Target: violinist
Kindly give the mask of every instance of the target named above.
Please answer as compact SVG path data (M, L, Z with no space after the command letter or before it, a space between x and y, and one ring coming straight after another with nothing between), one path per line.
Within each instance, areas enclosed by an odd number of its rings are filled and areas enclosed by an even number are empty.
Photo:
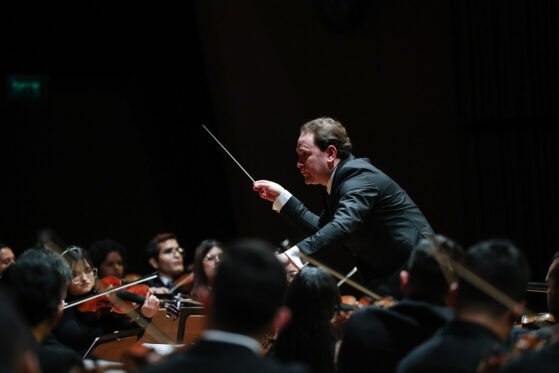
M338 368L340 373L360 372L371 361L375 361L375 372L393 372L398 362L415 347L429 338L439 329L448 323L452 317L452 312L448 306L447 297L450 285L444 275L433 253L433 247L430 241L423 240L413 249L405 270L400 273L400 283L404 298L393 306L386 309L375 307L362 308L353 313L346 324L338 358ZM439 250L456 261L462 262L463 249L453 241L441 235L436 235L434 239Z
M291 310L291 320L284 329L280 331L270 353L272 357L285 362L292 362L299 361L307 364L313 373L335 373L335 358L336 337L330 321L334 315L335 310L340 304L340 295L335 281L331 275L321 269L313 267L304 267L294 278L289 285L286 293L285 306Z
M557 371L557 366L559 366L559 325L555 324L529 333L524 335L516 342L511 355L517 355L503 366L503 371L508 372L535 371L539 373ZM548 287L547 298L548 310L554 317L556 321L559 316L559 252L556 252L547 273L546 280Z
M521 312L529 275L528 264L523 254L511 242L504 240L489 240L478 243L466 251L464 266L469 273L491 285L491 287L482 287L462 277L458 279L457 285L453 286L449 298L449 303L454 309L455 314L453 320L439 331L436 335L417 347L400 362L397 368L397 372L475 372L486 355L496 351L505 351L507 338L514 321ZM507 305L487 293L488 289L495 289L513 302Z
M72 307L65 310L60 323L54 331L54 335L63 343L72 348L82 356L91 344L95 338L114 331L139 327L134 321L126 316L118 316L111 312L80 312L78 307ZM67 303L96 294L94 287L97 271L93 266L85 250L76 246L71 246L62 253L63 258L67 261L72 271L72 278L68 287ZM149 319L155 315L159 308L159 300L154 296L148 294L139 311L139 317Z
M12 249L7 245L1 242L0 243L0 277L2 276L2 272L7 268L14 263L15 263L15 256Z
M195 300L199 300L198 290L203 286L211 290L213 283L223 250L223 246L218 240L208 239L201 242L195 251L194 262L194 280L191 293L191 298Z
M114 276L120 279L123 279L126 269L126 249L124 245L110 239L103 239L95 242L90 246L89 253L94 267L98 268L99 274L98 272L99 277Z
M6 272L6 283L23 319L31 329L31 345L38 357L42 372L69 372L82 367L82 358L69 348L61 344L50 335L51 331L59 321L63 311L62 307L69 279L64 275L70 272L66 262L56 253L44 248L34 248L25 251L20 257L17 263Z
M36 354L32 349L30 345L31 341L28 335L28 328L21 319L16 309L12 305L9 299L1 288L0 291L0 329L2 332L2 338L0 338L0 372L16 372L37 373L41 372Z
M170 294L170 290L175 287L175 280L184 274L185 267L184 262L184 250L179 244L176 235L172 233L162 233L155 236L146 246L145 250L149 265L158 272L159 276L147 283L153 294ZM181 289L177 289L170 295L177 295Z
M172 355L164 362L147 367L143 373L170 372L209 373L226 372L231 373L252 372L269 372L302 373L308 371L299 365L281 365L260 355L261 346L259 342L270 329L281 328L289 319L289 310L282 305L287 283L283 267L273 254L273 246L260 241L244 240L227 246L223 254L212 292L201 290L202 300L208 311L208 328L199 340L187 349Z

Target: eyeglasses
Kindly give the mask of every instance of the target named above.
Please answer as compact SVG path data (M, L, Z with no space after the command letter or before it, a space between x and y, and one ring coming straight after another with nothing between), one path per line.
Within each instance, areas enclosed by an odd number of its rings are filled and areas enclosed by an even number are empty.
M170 248L165 248L162 252L162 254L171 254L175 252L176 252L182 255L184 253L184 249L180 247L168 247Z
M221 256L220 254L216 254L214 255L206 255L204 258L205 261L213 261L220 262L220 258Z
M76 284L80 282L81 278L83 275L95 277L97 274L97 268L89 268L84 271L84 272L77 274L79 273L73 273L72 276L72 283L74 283Z

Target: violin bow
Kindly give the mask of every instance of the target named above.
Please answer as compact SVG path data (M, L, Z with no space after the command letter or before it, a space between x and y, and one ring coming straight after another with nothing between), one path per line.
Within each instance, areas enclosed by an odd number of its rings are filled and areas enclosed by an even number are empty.
M366 288L362 285L352 280L332 269L320 262L312 258L307 256L300 252L300 257L309 263L314 265L324 270L329 273L333 276L340 280L344 279L347 284L376 300L381 300L383 297Z
M454 273L459 277L469 282L469 283L509 309L517 312L519 307L523 308L524 312L529 312L522 303L516 301L498 289L490 283L461 264L452 259L448 254L443 252L433 235L428 237L428 241L430 242L430 247L437 262L449 284L454 281L452 273Z
M122 285L88 297L66 304L63 309L65 309L73 307L86 302L112 293L129 287L135 285L148 281L157 277L157 273L150 275L141 279Z
M131 318L143 329L158 340L166 344L176 344L176 341L172 340L158 328L145 319L137 310L133 309L129 312L133 317ZM64 306L64 309L70 308L91 300L129 287L135 285L148 281L157 277L157 273L148 276L118 287L110 289L106 291L68 304ZM127 303L117 298L112 300L117 306Z

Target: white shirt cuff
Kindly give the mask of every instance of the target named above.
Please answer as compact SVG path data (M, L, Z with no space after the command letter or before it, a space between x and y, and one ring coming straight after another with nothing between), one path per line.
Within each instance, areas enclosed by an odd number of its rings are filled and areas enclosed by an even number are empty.
M298 247L294 246L289 249L284 252L284 253L288 258L289 261L293 264L299 269L303 268L305 265L301 259L300 256L300 251Z
M284 189L282 193L277 197L272 206L273 210L277 212L279 212L281 209L288 201L292 196L292 194L288 191Z

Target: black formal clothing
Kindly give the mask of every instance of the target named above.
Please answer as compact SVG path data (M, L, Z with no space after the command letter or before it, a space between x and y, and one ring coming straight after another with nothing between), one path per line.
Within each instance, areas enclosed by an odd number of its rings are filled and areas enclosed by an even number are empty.
M540 350L525 353L516 358L510 360L507 364L503 366L502 371L504 373L531 372L544 373L555 373L559 371L559 342L554 343L546 346Z
M397 368L397 372L401 373L416 372L476 372L480 361L487 356L500 352L505 352L506 346L491 330L479 324L457 320L453 320L432 338L416 348L401 361Z
M64 310L62 317L58 325L53 331L53 335L63 344L71 348L78 353L82 357L96 338L117 331L137 328L140 326L125 315L117 315L110 313L104 314L98 318L93 315L79 312L76 306ZM72 302L75 298L69 298L68 303ZM148 323L149 319L143 319Z
M31 336L31 345L39 360L42 372L54 372L59 373L70 372L77 368L82 368L83 365L81 356L71 349L57 341L52 335L48 335L41 345Z
M145 282L146 285L150 287L163 287L171 289L173 286L172 280L170 283L164 283L161 277L159 276L157 277L156 277L151 280Z
M363 372L363 367L374 364L374 372L393 372L401 359L413 349L431 337L438 330L447 324L452 319L452 312L448 307L438 306L422 301L405 298L394 306L384 309L369 307L355 311L345 325L338 361L338 371L342 373Z
M248 348L240 345L223 342L207 341L202 339L187 350L179 353L171 357L162 363L151 366L142 371L142 373L173 372L206 373L220 373L224 372L233 373L252 373L256 372L269 373L283 372L290 373L302 373L309 372L304 367L297 365L282 365L271 359L259 356Z
M173 281L168 282L164 282L160 275L152 280L146 281L146 285L150 287L162 287L170 289L172 289L175 285ZM167 294L161 294L161 297L164 298L172 297L180 294L180 289L176 289L174 292ZM160 294L155 294L158 295Z
M421 239L434 233L423 214L404 190L388 176L372 165L368 159L351 156L340 162L335 170L329 195L325 192L325 208L319 216L311 212L293 195L282 208L280 213L309 236L296 245L304 255L312 255L328 250L341 248L347 250L356 257L356 265L368 286L383 293L381 285L392 277L391 291L398 291L398 280L394 281L394 276L405 264L411 251Z

